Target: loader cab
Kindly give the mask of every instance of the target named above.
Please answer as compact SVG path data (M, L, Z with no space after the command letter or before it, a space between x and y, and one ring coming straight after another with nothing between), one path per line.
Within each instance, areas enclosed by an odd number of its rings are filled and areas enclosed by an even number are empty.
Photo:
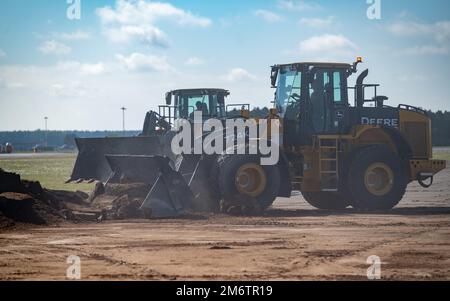
M311 63L307 62L273 66L271 77L272 85L276 90L274 103L284 124L284 142L287 146L308 145L313 135L324 134L336 134L345 132L349 124L349 107L347 87L347 79L352 66L348 64L332 63Z
M187 89L183 90L176 90L166 93L166 105L172 107L174 111L173 115L176 120L180 118L189 120L193 119L194 114L196 111L200 111L204 120L214 118L222 119L226 118L225 107L225 98L230 94L229 91L222 89Z

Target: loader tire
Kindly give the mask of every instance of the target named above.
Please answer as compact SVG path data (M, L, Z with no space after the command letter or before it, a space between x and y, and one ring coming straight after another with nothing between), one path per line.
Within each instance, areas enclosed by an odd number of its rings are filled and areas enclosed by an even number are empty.
M390 210L399 203L405 193L408 181L406 171L399 156L391 151L387 146L381 145L378 145L364 148L354 154L350 164L347 182L352 204L355 209L368 210Z
M312 206L318 209L327 210L342 210L348 207L350 203L347 198L342 195L338 193L330 192L302 192L302 194L306 202L307 202Z
M265 209L271 206L277 197L280 186L280 173L277 165L267 166L260 165L260 157L256 155L223 155L218 160L219 166L218 181L220 193L224 201L233 202L245 199L253 199L261 209Z

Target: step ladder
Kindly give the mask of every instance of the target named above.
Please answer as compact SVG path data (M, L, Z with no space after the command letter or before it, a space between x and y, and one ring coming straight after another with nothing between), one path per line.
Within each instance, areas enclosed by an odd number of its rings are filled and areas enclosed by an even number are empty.
M338 192L339 174L338 162L339 146L339 140L336 138L319 138L319 171L320 175L321 191L328 192Z

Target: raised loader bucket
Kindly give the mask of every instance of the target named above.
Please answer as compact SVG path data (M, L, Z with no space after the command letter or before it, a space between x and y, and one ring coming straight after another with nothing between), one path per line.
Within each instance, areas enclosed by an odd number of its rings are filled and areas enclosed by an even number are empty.
M76 139L76 143L79 151L71 177L68 181L92 181L96 180L106 182L110 176L112 171L106 159L105 155L163 155L163 150L160 142L161 136L156 135L154 136L132 137L108 138L92 138Z

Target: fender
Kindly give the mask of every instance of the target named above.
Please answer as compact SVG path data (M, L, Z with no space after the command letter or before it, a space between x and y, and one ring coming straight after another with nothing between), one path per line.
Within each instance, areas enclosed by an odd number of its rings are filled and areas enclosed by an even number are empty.
M385 126L380 127L385 133L389 135L395 144L396 144L398 153L402 159L408 160L412 158L413 154L412 148L411 147L409 143L401 132L396 128L389 127Z

